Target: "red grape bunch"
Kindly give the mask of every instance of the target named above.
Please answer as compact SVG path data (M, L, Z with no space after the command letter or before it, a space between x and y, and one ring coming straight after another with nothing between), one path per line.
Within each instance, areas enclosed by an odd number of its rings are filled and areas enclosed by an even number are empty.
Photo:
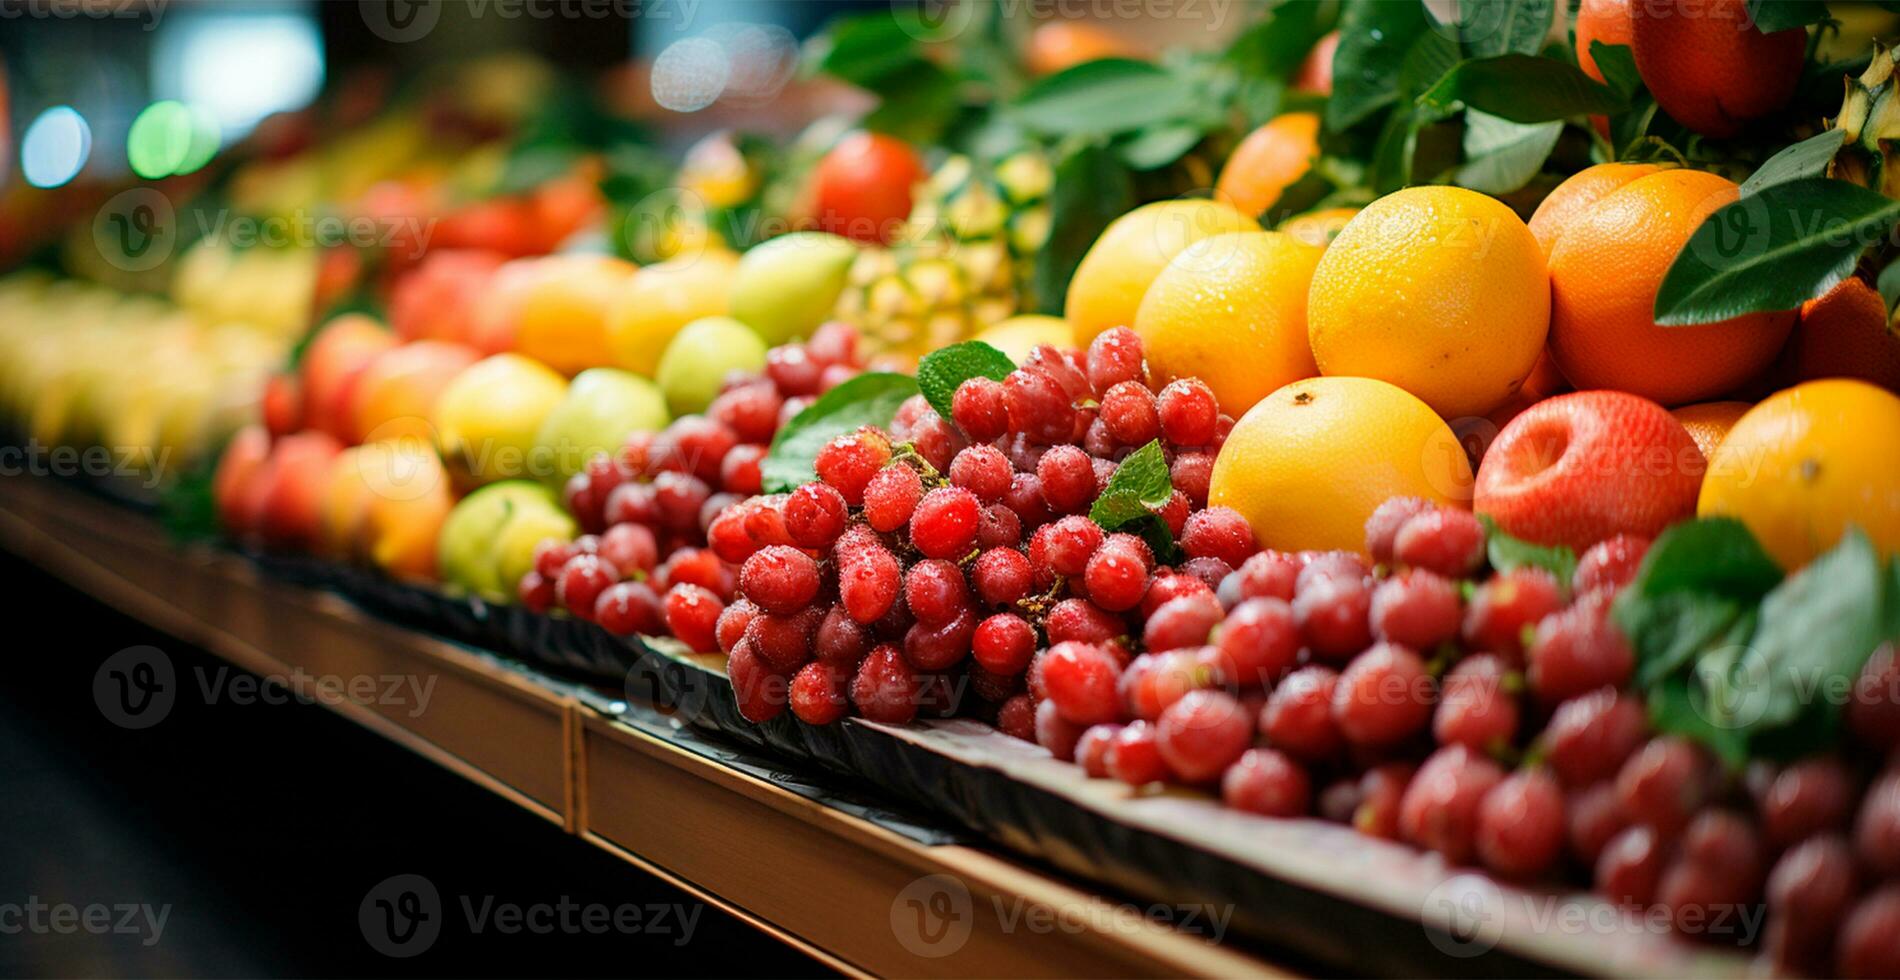
M761 491L761 463L777 430L821 394L860 372L856 332L844 323L821 325L809 340L771 349L763 373L732 376L704 414L679 417L661 431L635 433L616 454L597 454L565 486L564 501L585 534L574 541L544 540L536 550L534 568L517 586L523 606L538 613L557 607L619 635L672 635L699 652L716 649L712 628L737 589L739 559L707 546L711 527Z
M1204 382L1182 378L1151 389L1137 335L1121 328L1100 335L1085 354L1041 346L1003 380L973 377L956 388L947 420L918 395L900 406L888 432L869 427L835 438L816 455L814 480L781 499L766 497L743 504L708 530L715 551L742 562L739 595L717 628L743 715L760 722L789 709L806 723L825 724L849 714L896 724L922 715L975 714L1027 739L1056 723L1045 680L1103 719L1118 713L1114 679L1142 644L1154 649L1173 630L1207 629L1221 612L1213 587L1257 550L1251 530L1237 512L1205 506L1212 461L1231 425ZM1175 490L1153 513L1178 542L1182 561L1170 566L1140 535L1107 531L1087 515L1123 460L1148 443L1159 443ZM1058 660L1074 669L1032 670L1032 665ZM775 519L739 515L775 511Z

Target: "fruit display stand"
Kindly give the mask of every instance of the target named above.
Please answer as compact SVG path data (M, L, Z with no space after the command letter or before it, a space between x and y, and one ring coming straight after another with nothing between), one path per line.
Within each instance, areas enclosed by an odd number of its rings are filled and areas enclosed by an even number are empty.
M1576 930L1541 927L1527 917L1563 904L1588 913L1596 900L1574 895L1535 896L1448 871L1436 859L1316 821L1258 821L1186 792L1134 797L984 726L954 720L907 729L860 722L846 728L855 757L909 755L909 777L888 780L899 796L931 795L905 782L937 786L939 807L1006 847L1062 870L1007 854L942 817L895 809L885 796L825 777L821 767L703 736L649 705L375 618L339 596L287 583L235 552L176 544L150 519L46 479L0 479L0 544L69 583L255 674L310 684L294 690L626 861L706 900L843 972L907 975L1279 975L1283 962L1373 965L1382 970L1474 975L1576 974L1714 976L1742 974L1745 959L1672 941L1613 915ZM904 923L904 897L948 881L949 894L967 893L949 919L969 922L967 939L937 940ZM427 712L319 690L321 679L367 676L435 686ZM1181 930L1134 913L1138 908L1201 909L1220 922ZM980 820L969 812L981 800L1000 812ZM707 694L705 675L682 686ZM1062 871L1108 884L1080 884Z
M129 614L263 677L398 677L436 684L430 708L425 713L303 691L328 708L647 872L668 881L844 973L893 975L1278 975L1286 972L1267 959L1118 912L1115 901L1058 875L935 828L912 828L908 835L820 790L801 794L767 763L731 764L732 753L684 743L651 711L620 715L628 706L595 690L515 665L487 653L379 622L337 597L273 581L244 558L215 549L179 548L154 523L119 507L35 477L0 478L0 546ZM905 948L892 926L892 906L905 888L930 875L953 875L973 896L970 934L951 955L930 959ZM1010 913L1028 907L1048 910L1066 925L1028 942L1010 933Z

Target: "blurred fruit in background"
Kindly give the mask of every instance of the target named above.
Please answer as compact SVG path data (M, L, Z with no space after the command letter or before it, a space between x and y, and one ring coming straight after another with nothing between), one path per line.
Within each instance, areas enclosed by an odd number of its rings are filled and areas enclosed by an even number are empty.
M1260 230L1256 220L1228 204L1204 200L1164 201L1139 207L1111 223L1083 257L1069 284L1063 314L1073 327L1072 345L1086 348L1097 334L1116 326L1133 324L1142 299L1152 282L1175 256L1195 241L1225 233Z
M438 573L443 584L455 592L471 594L491 602L507 602L512 598L515 583L532 568L534 547L547 537L570 541L578 531L571 517L564 511L554 490L542 483L522 480L506 480L475 490L455 505L440 528L437 551Z
M686 325L668 346L654 375L670 409L678 415L703 412L722 389L728 377L736 373L754 373L765 367L767 345L749 325L731 317L714 316L700 319Z
M521 259L521 273L496 279L501 293L489 298L512 317L513 350L571 376L589 368L614 362L608 338L608 314L629 285L637 269L632 263L608 256L573 254Z
M795 232L774 238L747 251L739 262L731 283L729 299L730 315L749 327L768 344L777 344L809 336L818 325L829 318L842 293L859 249L845 238L825 232Z
M663 393L654 382L632 372L606 367L584 370L571 381L563 398L543 419L535 438L538 453L552 465L546 478L563 482L584 466L593 455L617 451L631 433L658 431L670 421Z
M1664 327L1653 322L1656 294L1677 253L1706 216L1738 198L1738 187L1723 177L1702 171L1672 168L1616 183L1630 171L1620 170L1608 181L1593 167L1571 180L1588 180L1602 195L1585 205L1589 190L1567 198L1561 225L1551 228L1550 269L1550 347L1564 376L1580 388L1611 388L1632 392L1671 406L1706 400L1731 392L1769 365L1780 349L1794 322L1796 312L1754 313L1715 323Z
M1900 396L1862 381L1837 379L1807 382L1769 396L1737 420L1712 456L1696 509L1700 516L1732 516L1746 524L1765 549L1787 570L1797 569L1834 545L1850 524L1865 531L1882 557L1900 552L1900 467Z
M1226 160L1215 187L1215 199L1228 203L1245 213L1257 217L1273 207L1284 191L1305 175L1318 155L1319 114L1311 112L1292 112L1278 116L1249 133Z
M1015 363L1023 363L1038 345L1047 345L1059 348L1071 342L1072 330L1065 319L1035 313L1008 317L978 331L972 339L983 341L1007 355Z
M912 210L915 188L927 175L921 157L910 144L889 135L859 131L847 135L822 158L810 177L812 185L809 195L811 215L818 228L861 243L888 244L901 235Z
M476 324L489 282L507 259L499 253L475 250L437 250L399 277L391 287L388 308L390 326L398 336L406 340L432 339L474 345L476 340ZM479 348L483 354L501 353L501 349Z
M1340 32L1335 30L1322 36L1305 57L1294 79L1293 84L1294 90L1321 95L1331 95L1333 79L1333 60L1339 44Z
M1151 377L1159 385L1178 378L1199 377L1213 390L1222 411L1236 417L1282 386L1318 373L1308 339L1307 294L1323 250L1298 241L1283 233L1259 231L1213 236L1194 243L1176 255L1153 281L1136 314L1132 328L1141 336Z
M1053 74L1079 64L1104 58L1135 58L1140 56L1135 47L1115 33L1094 23L1077 19L1058 19L1039 24L1030 34L1025 55L1027 65L1031 73L1037 75Z
M1444 505L1466 506L1471 496L1473 479L1466 455L1450 429L1424 402L1390 383L1367 378L1331 377L1307 379L1285 386L1253 406L1236 423L1215 461L1207 500L1211 506L1232 508L1246 517L1263 547L1289 551L1343 549L1357 551L1364 546L1366 521L1375 508L1393 496L1417 497Z
M350 384L348 442L359 443L404 437L432 440L433 436L428 424L438 397L459 374L482 357L477 351L463 345L437 340L421 340L397 346L374 355Z
M536 440L542 423L567 394L568 381L550 367L522 355L509 353L491 356L462 371L438 396L431 419L439 452L459 483L471 485L542 476L534 470Z
M346 448L331 463L322 496L320 532L325 554L369 565L401 580L428 582L437 579L438 535L454 503L451 480L430 442L414 437L404 437Z
M1581 0L1575 16L1575 46L1579 68L1600 83L1606 80L1597 64L1591 45L1598 42L1610 46L1630 46L1632 33L1630 10L1631 0Z
M606 337L614 365L650 378L657 370L661 355L680 329L695 319L726 314L730 308L730 298L739 263L738 255L724 248L709 248L641 268L628 281L607 315Z
M1320 374L1377 378L1400 386L1447 418L1484 415L1516 394L1542 353L1549 323L1550 291L1545 265L1533 235L1518 216L1496 199L1461 188L1417 187L1392 193L1372 203L1352 219L1328 247L1313 274L1309 319L1312 350Z
M354 441L356 434L354 394L357 380L377 357L397 347L401 341L380 323L365 315L352 313L337 317L319 328L306 345L298 365L299 385L303 400L301 420L304 427L325 432L344 442Z

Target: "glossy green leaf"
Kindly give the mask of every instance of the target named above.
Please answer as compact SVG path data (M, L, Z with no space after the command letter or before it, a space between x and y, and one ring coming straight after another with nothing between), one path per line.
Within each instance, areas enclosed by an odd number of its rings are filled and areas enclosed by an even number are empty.
M1520 123L1548 122L1582 115L1616 113L1627 107L1626 101L1606 86L1596 82L1575 66L1549 58L1514 53L1460 62L1417 98L1419 106L1448 112L1461 105Z
M1051 229L1047 241L1034 257L1033 280L1041 312L1060 315L1070 280L1086 251L1113 220L1135 205L1133 183L1128 169L1109 148L1087 143L1073 149L1057 161L1051 193Z
M1802 28L1826 19L1828 15L1826 3L1821 0L1748 0L1746 8L1756 29L1763 33L1771 33L1783 30Z
M1503 572L1523 567L1539 568L1550 573L1561 586L1568 588L1576 569L1578 557L1570 548L1560 545L1540 545L1517 538L1499 529L1494 521L1487 516L1480 516L1486 530L1487 559L1495 570Z
M1471 109L1466 112L1463 150L1466 161L1453 175L1453 183L1496 196L1511 192L1522 187L1541 171L1561 134L1563 122L1520 124Z
M1538 54L1555 18L1553 0L1462 0L1458 5L1460 13L1458 28L1460 44L1469 56L1484 57L1514 52L1531 55Z
M1034 83L1011 106L1011 114L1027 127L1052 135L1107 134L1129 131L1187 115L1195 109L1194 89L1181 76L1149 62L1111 57L1079 64Z
M917 386L942 420L952 420L952 401L957 388L971 378L982 377L1003 381L1016 367L1008 356L985 342L973 340L952 345L930 353L921 359L916 370Z
M1767 186L1710 214L1680 251L1659 288L1654 308L1656 323L1670 325L1718 322L1748 313L1792 309L1821 294L1852 272L1863 250L1885 237L1900 218L1900 202L1848 182L1821 178L1805 178Z
M814 479L813 463L818 452L828 441L867 425L888 426L902 402L918 393L917 382L909 376L895 373L874 372L861 374L831 389L787 423L778 433L761 465L763 486L767 493L786 492Z
M1784 148L1768 159L1741 185L1740 194L1747 196L1771 186L1801 179L1824 177L1827 166L1842 146L1846 132L1839 129L1830 129Z
M1423 4L1412 0L1344 0L1339 24L1340 42L1334 56L1333 93L1326 107L1325 120L1328 130L1341 131L1359 123L1400 98L1398 80L1392 69L1420 37L1431 33Z
M1590 44L1590 52L1599 72L1604 76L1605 83L1621 98L1628 100L1644 87L1640 74L1636 66L1632 49L1626 45L1610 45L1593 39Z
M1244 76L1253 79L1284 80L1301 65L1326 28L1318 0L1287 0L1270 8L1262 19L1242 32L1227 49L1223 59Z

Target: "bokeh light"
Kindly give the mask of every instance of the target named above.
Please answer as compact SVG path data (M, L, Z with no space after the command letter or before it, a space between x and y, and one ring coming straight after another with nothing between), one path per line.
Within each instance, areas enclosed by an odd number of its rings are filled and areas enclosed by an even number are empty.
M22 172L27 182L35 187L54 188L68 183L81 171L89 156L92 144L90 128L84 118L70 106L61 105L49 108L40 114L26 130L20 145Z
M708 38L689 38L674 42L661 52L652 65L651 83L654 100L664 108L679 112L694 112L710 106L724 90L731 75L731 60L722 45Z
M191 135L186 155L175 172L180 175L192 173L202 168L212 160L221 145L222 130L217 120L208 109L198 105L188 106L191 123Z
M133 172L145 179L161 179L177 173L190 154L193 137L193 121L191 111L183 104L172 99L149 104L135 119L127 136L127 157Z

